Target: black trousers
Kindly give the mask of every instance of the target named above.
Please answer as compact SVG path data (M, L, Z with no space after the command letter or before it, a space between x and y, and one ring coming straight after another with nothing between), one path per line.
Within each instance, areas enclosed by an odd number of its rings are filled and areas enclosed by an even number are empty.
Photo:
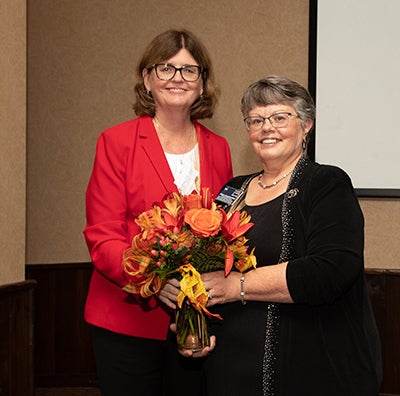
M163 371L165 363L166 349L166 342L162 341L133 337L115 333L104 329L92 326L92 333L93 344L98 377L102 396L161 396L163 393Z
M164 396L204 396L203 375L203 359L195 358L186 358L181 356L178 352L176 342L176 334L170 331L167 338L167 347L166 362L164 376Z
M177 351L175 333L169 332L167 341L161 341L123 335L100 328L92 326L92 337L98 377L102 396L188 396L203 396L203 372L202 368L203 359L184 358Z

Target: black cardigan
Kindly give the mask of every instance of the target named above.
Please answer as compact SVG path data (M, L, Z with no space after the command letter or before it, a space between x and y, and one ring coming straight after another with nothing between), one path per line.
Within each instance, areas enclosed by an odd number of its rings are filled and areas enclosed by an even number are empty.
M264 395L311 396L377 396L381 381L381 359L379 339L364 279L364 218L350 179L344 171L337 167L317 164L302 156L292 175L283 201L282 214L283 241L280 262L288 262L286 274L288 289L295 304L268 303L265 352L263 366ZM258 174L235 177L227 184L237 188Z

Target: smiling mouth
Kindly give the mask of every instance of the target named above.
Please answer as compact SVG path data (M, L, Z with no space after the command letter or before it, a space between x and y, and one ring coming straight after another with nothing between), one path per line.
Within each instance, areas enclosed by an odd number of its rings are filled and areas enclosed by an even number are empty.
M281 141L280 139L271 138L267 138L260 141L262 142L260 143L270 145L277 143Z
M174 92L186 92L186 89L174 87L170 88L165 88L169 91Z

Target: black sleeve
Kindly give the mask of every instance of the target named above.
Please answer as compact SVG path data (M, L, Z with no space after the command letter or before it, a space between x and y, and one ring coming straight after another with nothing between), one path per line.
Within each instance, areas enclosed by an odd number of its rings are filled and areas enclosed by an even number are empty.
M304 202L305 209L305 218L304 235L297 234L297 239L303 242L305 254L289 261L286 274L289 292L295 302L316 305L330 303L347 291L356 281L363 269L364 223L363 215L349 177L339 168L323 166L313 176L306 202Z

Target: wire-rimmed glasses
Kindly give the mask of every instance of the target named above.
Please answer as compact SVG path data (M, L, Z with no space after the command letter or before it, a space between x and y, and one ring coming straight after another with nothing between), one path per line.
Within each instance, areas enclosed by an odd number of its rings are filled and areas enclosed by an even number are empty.
M293 114L289 112L279 112L272 115L268 117L256 116L252 116L244 118L244 120L246 127L249 132L255 132L260 130L263 126L266 120L268 120L272 127L279 128L287 127L288 124L291 117L298 117L298 114Z

